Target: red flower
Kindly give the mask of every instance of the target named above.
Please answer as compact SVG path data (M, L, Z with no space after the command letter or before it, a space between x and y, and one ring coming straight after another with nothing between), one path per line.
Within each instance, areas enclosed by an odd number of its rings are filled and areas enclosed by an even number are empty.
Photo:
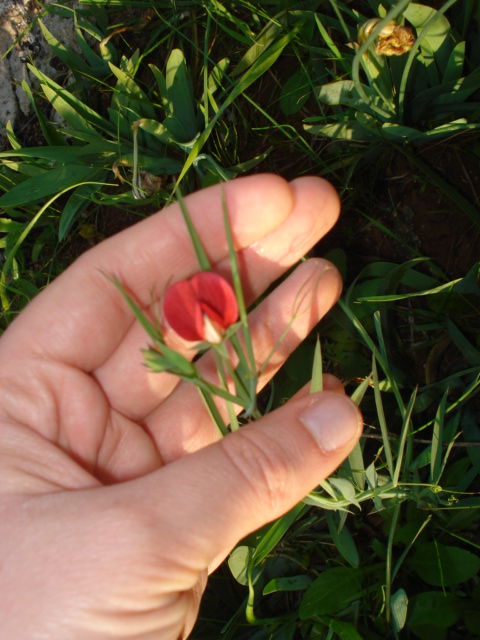
M223 277L208 271L195 274L190 280L180 281L171 286L166 292L163 303L164 316L171 327L179 336L189 341L204 341L212 343L220 343L227 328L238 319L238 306L234 291L229 283Z

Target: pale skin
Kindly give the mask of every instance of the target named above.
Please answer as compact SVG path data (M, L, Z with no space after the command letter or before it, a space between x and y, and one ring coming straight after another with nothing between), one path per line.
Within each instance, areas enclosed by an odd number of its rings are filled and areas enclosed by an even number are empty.
M21 313L0 340L0 639L24 640L176 639L187 637L193 626L208 575L244 536L288 511L341 464L361 435L361 416L336 378L325 376L325 392L311 396L306 388L279 409L221 440L194 388L167 375L151 374L142 364L141 350L149 341L118 292L101 272L116 276L148 313L152 290L158 299L170 282L191 277L199 268L179 208L173 205L86 252ZM331 185L318 178L302 178L289 183L271 174L232 180L224 188L247 300L251 302L297 261L337 222L339 201ZM305 312L295 321L265 371L262 386L337 300L342 288L339 273L324 260L305 261L251 313L250 322L256 357L261 364L291 318L295 296L307 280L318 284ZM186 204L215 270L228 277L229 262L223 224L219 186L186 197ZM193 354L191 347L167 331L167 339L185 354ZM212 361L207 354L199 365L207 376L212 374Z

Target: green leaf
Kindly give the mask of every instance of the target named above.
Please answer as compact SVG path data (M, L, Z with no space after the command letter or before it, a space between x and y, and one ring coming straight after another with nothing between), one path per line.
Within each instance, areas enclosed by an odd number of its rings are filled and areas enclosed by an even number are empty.
M375 116L376 113L372 105L385 109L389 107L378 96L376 92L366 85L361 85L365 94L369 99L367 100L359 95L357 88L354 82L349 80L342 80L320 86L317 92L318 98L323 102L330 105L344 105L349 106L355 109Z
M465 55L465 42L459 42L454 48L449 58L444 74L442 83L449 82L457 82L462 77Z
M216 10L211 12L212 18L215 19L218 26L228 34L232 38L243 44L250 45L252 44L252 37L248 23L240 19L236 11L234 16L228 11L224 5L217 0L211 0L211 6ZM226 26L225 22L229 22L233 24L236 30L232 30Z
M21 86L23 91L28 98L34 110L46 141L48 145L52 146L56 145L61 146L67 146L67 142L64 136L59 133L53 124L45 116L42 111L38 108L29 85L24 81L22 81Z
M168 144L174 142L171 132L161 123L156 120L152 119L144 118L139 119L141 120L137 120L135 124L140 128L146 131L160 140L164 144Z
M439 78L436 68L436 64L442 75L445 73L452 48L450 43L451 35L451 30L449 22L447 18L439 12L429 7L420 5L411 2L404 13L405 18L415 26L418 36L422 36L420 46L424 63L427 67L432 85L439 84Z
M32 203L80 183L88 181L95 178L98 170L87 165L77 164L72 163L46 171L40 175L28 179L17 185L0 197L0 207L9 207Z
M193 92L191 76L187 70L186 63L181 49L174 49L168 59L166 71L166 86L169 103L169 116L164 123L166 127L172 134L176 140L186 143L191 141L196 137L198 130L196 119L196 110Z
M349 455L345 464L350 468L353 479L359 489L363 490L365 486L365 470L363 458L362 450L360 442L357 442L353 450Z
M460 617L462 608L460 600L454 595L449 593L445 594L439 591L422 592L411 599L410 612L407 621L409 627L414 627L418 625L429 625L433 631L436 628L447 628L453 625Z
M69 93L66 91L57 91L45 84L42 84L41 87L46 97L50 102L54 108L65 120L71 127L79 131L88 133L95 134L95 128L90 124L71 103L64 98Z
M60 242L65 238L74 221L91 202L90 196L101 188L103 181L107 179L107 172L100 171L96 174L94 184L83 184L76 188L69 198L62 213L59 224L58 235Z
M326 569L312 584L304 595L299 608L299 616L302 621L320 615L333 614L343 609L355 599L361 598L361 572L357 569L342 567L338 567L330 569Z
M214 65L214 66L208 75L207 84L207 92L210 103L216 113L218 108L213 97L215 93L221 86L222 81L226 77L226 73L230 62L228 58L224 58ZM204 102L205 96L203 95L201 99L202 104Z
M259 58L266 54L272 43L278 42L278 36L285 28L279 18L282 16L277 16L275 21L273 20L268 23L257 36L254 43L247 51L236 67L232 74L235 76L244 73L257 62ZM285 18L285 11L283 17Z
M28 68L37 78L42 85L48 87L52 105L67 121L74 129L84 130L88 132L91 131L90 125L94 125L104 131L115 133L108 121L103 118L97 113L66 90L52 80L32 65L28 64ZM84 128L74 125L80 123Z
M347 73L350 73L350 66L348 62L341 53L331 36L329 32L329 28L325 26L322 22L318 13L315 13L315 20L320 34L322 38L332 53L335 59L343 68Z
M94 25L85 20L77 19L75 13L75 26L77 41L84 57L94 70L96 75L102 77L110 73L107 62L115 62L116 53L115 48L110 40L104 43L104 33ZM101 58L95 52L89 45L84 35L84 31L99 44L100 49L103 54Z
M394 628L397 633L404 627L406 621L408 606L408 598L404 589L400 587L391 597L391 615Z
M280 578L275 578L268 583L263 590L263 595L267 595L279 591L296 591L303 590L309 587L312 582L312 578L307 575L300 575L298 576Z
M447 587L463 583L475 576L480 570L480 558L469 551L457 547L444 545L439 543L430 542L416 546L414 554L406 563L414 569L421 579L429 585Z
M301 68L296 73L289 77L283 86L280 97L280 106L284 114L288 116L295 114L304 106L310 96L312 89L309 77L305 70Z
M241 584L245 587L248 583L248 577L247 575L248 567L252 559L254 550L252 548L245 546L238 546L233 550L228 559L228 565L233 577Z
M380 131L380 127L375 123L375 127L369 128L353 120L345 122L333 124L315 124L311 123L311 119L306 119L303 126L306 132L314 135L318 135L336 140L343 140L369 142L381 138Z
M298 518L306 508L304 504L300 503L282 517L277 520L269 527L267 531L262 537L255 551L253 560L256 565L260 563L275 547L283 537L291 526Z
M128 114L128 122L132 122L140 117L155 118L156 114L154 107L150 100L135 81L130 73L121 68L109 63L109 68L116 77L117 81L112 101L112 107L122 112L122 114ZM124 66L129 68L133 65L128 64L129 61L124 61Z
M332 539L339 552L342 556L352 567L357 568L359 565L359 555L353 538L345 524L339 531L339 526L338 519L335 514L331 512L327 512L326 515L327 522Z
M86 160L91 161L108 155L112 156L120 154L124 155L130 148L111 141L103 140L95 134L91 136L87 134L81 134L85 141L93 141L93 143L75 146L52 146L25 148L16 150L0 152L0 158L5 157L39 158L59 163L73 163ZM49 168L52 163L45 163L44 167Z
M456 280L452 281L427 290L421 291L411 292L403 294L397 294L366 297L362 296L358 298L358 302L390 302L409 298L425 296L431 296L441 292L450 291L456 283L461 281L461 278Z
M328 627L342 640L363 640L362 637L351 623L341 620L334 618L326 619L322 617L322 621L327 623Z
M441 46L446 38L450 39L449 24L442 14L457 0L447 0L439 11L413 3L408 3L404 13L405 17L417 28L418 38L409 53L404 68L398 92L398 114L400 122L403 122L406 90L407 84L412 66L414 62L421 62L421 70L425 71L430 80L430 84L435 87L440 83L434 57L435 52L437 62L443 74L448 62L448 58L452 48L449 41L445 42L445 46ZM421 47L421 54L418 53ZM430 40L426 37L430 35Z
M451 337L454 343L471 367L480 367L480 353L461 332L450 318L447 321L447 328L449 336Z
M180 182L183 178L196 159L206 141L214 129L215 124L218 119L233 101L237 98L254 82L272 66L287 45L297 34L299 28L295 28L270 47L265 52L244 74L233 88L229 95L213 118L211 120L207 128L200 134L188 156L178 180Z
M66 66L73 71L79 70L87 74L91 74L91 69L81 56L78 55L70 49L67 48L55 38L55 37L46 27L41 19L39 17L38 23L47 42L54 52L56 56L65 63Z

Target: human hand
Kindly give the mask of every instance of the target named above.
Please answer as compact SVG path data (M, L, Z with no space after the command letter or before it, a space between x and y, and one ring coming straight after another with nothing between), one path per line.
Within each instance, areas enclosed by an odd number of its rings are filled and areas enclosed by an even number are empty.
M102 272L114 275L148 313L152 290L159 297L167 285L198 272L197 260L177 204L87 251L23 311L0 339L0 639L178 639L191 631L208 574L244 536L289 510L343 461L360 436L361 416L336 379L326 375L323 393L311 395L305 390L274 412L220 440L195 388L167 374L153 374L143 366L140 351L149 341L122 298ZM289 184L277 176L265 175L237 179L223 186L248 304L254 300L333 226L339 211L338 198L329 183L317 178L301 178ZM293 324L263 374L261 386L268 380L338 298L342 285L337 271L324 260L306 260L250 314L250 325L256 358L261 364L289 322L296 293L310 277L318 278L317 295ZM186 204L216 272L228 275L229 261L218 185L187 197ZM193 352L168 330L165 337L186 355ZM198 364L206 376L214 365L207 353Z

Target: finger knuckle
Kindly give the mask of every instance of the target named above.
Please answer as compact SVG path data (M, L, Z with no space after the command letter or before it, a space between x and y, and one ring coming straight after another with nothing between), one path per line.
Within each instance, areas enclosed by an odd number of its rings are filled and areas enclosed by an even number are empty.
M246 429L236 433L236 437L228 438L222 441L223 447L235 471L239 474L241 485L249 487L254 496L257 504L263 504L266 508L274 510L278 505L282 504L289 493L291 471L288 456L279 443L264 434L258 432L253 434Z

